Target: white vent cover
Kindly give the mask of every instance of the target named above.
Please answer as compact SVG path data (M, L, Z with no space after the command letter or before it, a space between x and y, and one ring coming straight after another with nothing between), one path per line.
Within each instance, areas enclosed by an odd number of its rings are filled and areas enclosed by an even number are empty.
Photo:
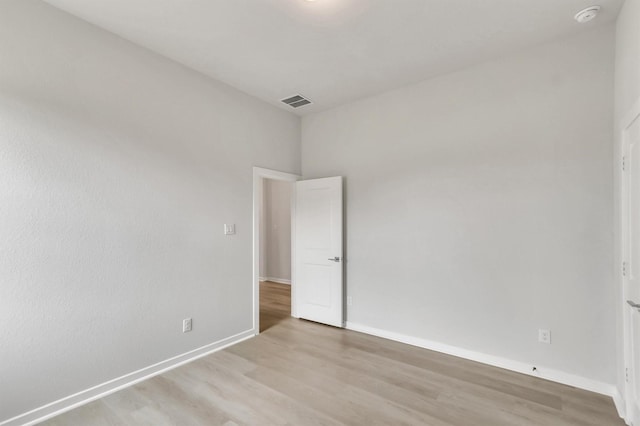
M292 107L292 108L296 108L307 105L312 103L312 102L301 95L298 94L281 100L284 103Z
M575 20L580 23L585 23L594 19L598 14L601 8L600 6L592 6L578 12L574 17Z

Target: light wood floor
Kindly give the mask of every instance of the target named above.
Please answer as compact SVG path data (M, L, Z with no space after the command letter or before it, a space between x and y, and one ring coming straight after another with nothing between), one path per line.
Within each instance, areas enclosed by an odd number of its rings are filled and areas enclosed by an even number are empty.
M260 331L261 333L277 325L283 321L290 319L291 313L291 287L287 285L270 282L260 282Z
M203 425L430 425L436 426L507 425L623 425L610 398L535 378L358 333L294 319L289 316L289 287L265 282L261 287L261 320L265 331L259 336L106 397L48 421L46 425L178 425L182 426Z

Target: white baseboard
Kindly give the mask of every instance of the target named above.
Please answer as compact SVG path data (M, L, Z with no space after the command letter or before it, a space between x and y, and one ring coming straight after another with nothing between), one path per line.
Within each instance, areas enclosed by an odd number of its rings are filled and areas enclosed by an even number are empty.
M68 411L93 401L157 375L240 342L256 336L255 330L251 329L171 358L90 388L6 420L0 422L0 426L30 426Z
M626 420L626 403L624 398L617 388L616 388L613 396L612 397L617 411L621 418Z
M347 329L368 334L435 351L470 360L548 380L586 390L612 397L622 418L625 411L620 411L624 406L621 396L614 385L594 380L538 365L536 365L536 372L532 371L533 365L457 347L437 342L375 328L351 322L346 322Z
M262 281L268 281L282 284L291 285L291 280L287 279L278 278L270 277L260 277L259 280Z

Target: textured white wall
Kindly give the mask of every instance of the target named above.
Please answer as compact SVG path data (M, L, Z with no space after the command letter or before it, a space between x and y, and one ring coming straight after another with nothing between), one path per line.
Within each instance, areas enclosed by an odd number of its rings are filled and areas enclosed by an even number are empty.
M348 310L348 321L364 325L554 369L611 384L615 382L615 321L612 285L612 170L613 28L609 26L576 37L541 46L508 57L302 118L302 165L304 178L339 175L346 176L347 293L354 298ZM552 345L537 342L537 328L552 329Z
M639 23L640 15L640 0L626 0L618 17L616 25L616 55L615 67L616 91L615 95L616 111L616 118L623 119L618 116L629 111L633 104L637 101L640 96L640 27Z
M618 17L616 25L615 85L615 114L616 138L614 151L615 191L615 207L615 261L612 268L615 272L617 304L618 336L618 388L620 393L624 394L625 383L624 374L624 357L622 335L622 309L626 307L622 302L620 267L622 260L620 247L621 243L620 237L621 233L620 212L621 201L620 196L620 186L621 178L620 167L622 142L620 136L620 130L621 122L630 111L635 102L640 101L640 0L626 0Z
M299 173L299 119L100 30L35 0L2 0L0 8L0 421L105 381L252 328L252 165ZM193 316L194 332L182 334L181 319ZM224 237L223 223L236 223L237 236Z
M290 281L291 277L291 195L293 186L291 182L264 179L264 235L265 241L264 251L265 263L262 277L265 277Z

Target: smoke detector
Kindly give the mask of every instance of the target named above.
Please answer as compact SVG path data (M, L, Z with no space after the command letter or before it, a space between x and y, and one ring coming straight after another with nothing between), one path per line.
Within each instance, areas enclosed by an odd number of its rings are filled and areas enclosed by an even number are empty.
M579 23L585 23L590 21L594 19L598 14L601 8L600 6L592 6L579 11L573 18Z

